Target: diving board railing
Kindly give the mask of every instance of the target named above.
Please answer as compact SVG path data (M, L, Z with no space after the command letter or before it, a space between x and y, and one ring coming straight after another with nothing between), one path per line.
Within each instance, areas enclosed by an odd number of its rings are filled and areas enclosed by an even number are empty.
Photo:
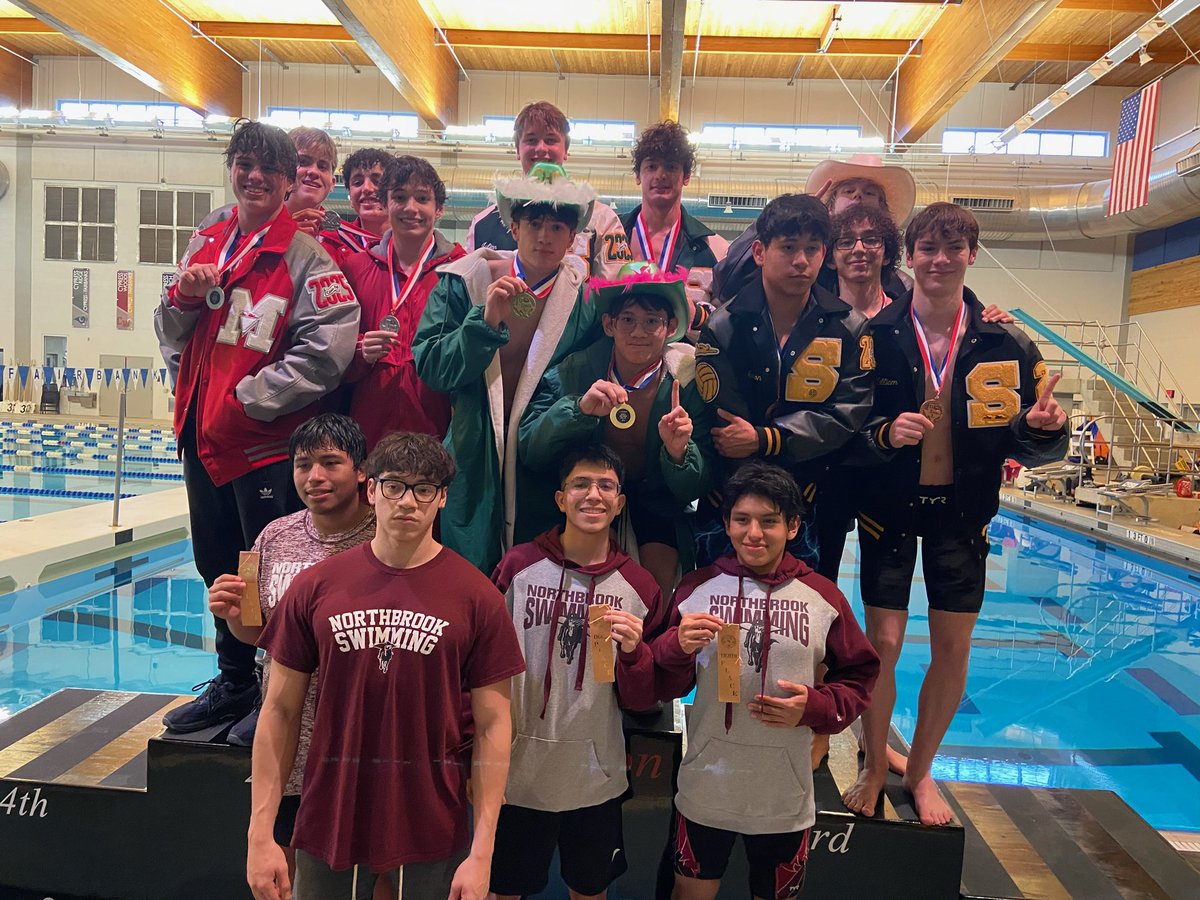
M1196 409L1186 401L1167 365L1135 322L1108 327L1093 321L1042 321L1020 308L1011 312L1039 348L1051 371L1064 373L1058 388L1060 400L1072 413L1072 422L1083 416L1098 420L1109 448L1106 477L1095 477L1110 484L1127 478L1153 476L1160 482L1200 469L1200 423Z
M1142 333L1136 341L1125 336L1113 341L1108 334L1109 328L1124 331L1141 328L1132 323L1115 326L1103 326L1096 322L1042 322L1023 309L1018 308L1011 311L1013 316L1043 341L1050 344L1155 416L1168 421L1178 429L1192 431L1192 427L1185 423L1180 413L1186 406L1179 392L1169 401L1165 396L1164 374L1170 376L1160 357L1152 372L1145 372L1142 364L1147 352L1148 339ZM1077 329L1082 339L1074 342L1068 335Z

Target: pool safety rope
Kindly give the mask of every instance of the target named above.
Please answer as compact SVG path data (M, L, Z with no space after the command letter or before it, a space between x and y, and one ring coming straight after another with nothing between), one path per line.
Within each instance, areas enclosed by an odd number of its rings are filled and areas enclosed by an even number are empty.
M116 474L115 470L106 470L53 466L43 466L12 464L4 464L0 466L0 471L11 471L15 473L32 473L56 475L74 475L81 476L114 478ZM124 471L122 477L132 479L171 481L184 481L183 473L148 472L134 472Z
M15 496L27 496L49 498L56 498L90 500L113 500L113 494L94 491L60 490L52 490L37 488L30 488L12 487L0 485L0 495ZM127 499L138 495L122 493L121 498Z

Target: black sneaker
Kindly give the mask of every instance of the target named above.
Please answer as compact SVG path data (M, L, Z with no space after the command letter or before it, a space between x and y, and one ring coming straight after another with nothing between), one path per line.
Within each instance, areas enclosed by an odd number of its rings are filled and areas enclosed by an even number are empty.
M226 737L226 742L232 746L248 747L252 746L261 704L260 700L249 714L232 726Z
M219 674L215 679L195 685L193 689L207 688L197 699L172 710L164 716L162 721L168 730L180 733L192 733L224 722L242 719L253 710L261 695L257 679L242 685L230 684Z

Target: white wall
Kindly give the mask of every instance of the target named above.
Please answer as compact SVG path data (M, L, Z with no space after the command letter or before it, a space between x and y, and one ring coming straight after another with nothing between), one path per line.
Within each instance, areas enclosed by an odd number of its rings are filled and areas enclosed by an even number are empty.
M1196 332L1200 319L1200 309L1191 307L1181 309L1169 310L1131 317L1130 321L1140 326L1142 332L1161 356L1167 368L1177 381L1174 385L1166 384L1180 390L1191 404L1200 403L1200 356L1197 352Z
M14 235L17 226L16 213L16 186L13 179L18 178L15 143L10 139L0 139L0 162L7 170L10 182L7 193L0 200L0 347L4 352L4 365L15 363L15 291L16 267Z

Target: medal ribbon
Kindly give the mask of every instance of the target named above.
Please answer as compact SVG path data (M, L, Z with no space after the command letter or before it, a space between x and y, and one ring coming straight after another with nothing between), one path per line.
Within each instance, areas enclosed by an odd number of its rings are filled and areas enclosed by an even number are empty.
M681 215L668 231L663 241L662 248L657 264L660 270L664 272L669 271L669 265L681 226L682 217ZM649 231L645 224L640 210L634 224L634 231L641 250L643 259L647 261L653 261L652 246L649 236Z
M390 314L394 316L400 308L406 301L420 279L425 266L433 255L435 240L431 231L422 250L418 261L412 270L402 292L399 283L399 272L395 267L393 248L394 237L389 236L387 251L388 267L391 283L393 288Z
M364 229L357 224L358 220L354 223L348 223L343 220L339 222L337 229L337 236L348 246L354 250L366 250L379 240L378 236Z
M241 237L236 215L232 218L225 242L219 254L218 267L218 276L224 276L226 272L234 268L251 252L263 243L267 232L274 222L274 218L260 229L249 236L240 251L235 255L232 255Z
M653 381L664 363L661 358L646 369L636 375L629 384L622 383L615 369L615 357L610 362L607 379L620 385L627 391L640 389Z
M953 355L964 315L966 306L964 301L960 307L950 339L949 348L940 365L934 367L931 351L922 325L915 311L915 306L910 306L910 313L914 323L914 328L922 358L930 374L936 397L940 397L942 390L944 374L948 364Z
M556 269L536 285L529 285L518 257L515 253L512 260L512 274L526 283L530 292L538 299L542 299L550 294L560 270Z

